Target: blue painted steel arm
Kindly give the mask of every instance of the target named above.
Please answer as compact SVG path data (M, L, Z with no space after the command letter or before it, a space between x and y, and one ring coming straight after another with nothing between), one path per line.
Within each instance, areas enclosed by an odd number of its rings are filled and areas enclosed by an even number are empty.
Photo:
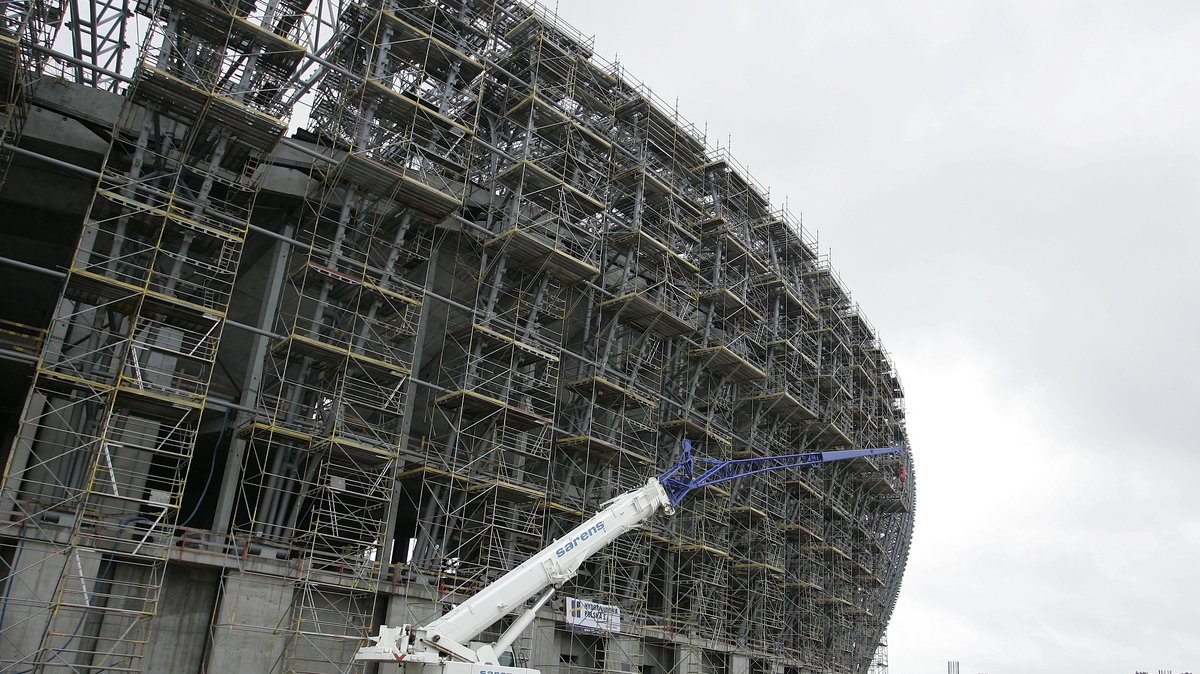
M666 491L672 506L677 506L689 492L695 489L770 470L820 465L826 462L904 452L900 446L884 448L817 452L770 457L729 460L719 460L701 457L694 457L690 441L685 438L681 457L677 464L660 475L658 479Z

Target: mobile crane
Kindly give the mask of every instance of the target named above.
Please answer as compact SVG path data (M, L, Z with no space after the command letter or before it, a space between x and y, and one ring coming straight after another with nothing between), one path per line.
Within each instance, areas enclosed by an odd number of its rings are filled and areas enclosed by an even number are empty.
M725 460L694 457L689 439L683 441L681 457L677 464L640 487L607 501L600 511L439 618L423 626L381 626L379 635L370 638L375 644L358 649L354 660L407 663L419 666L422 674L539 674L537 670L500 664L503 656L562 584L574 577L582 564L605 546L661 510L670 515L690 491L765 471L821 465L828 462L903 452L901 447L816 452L772 457ZM538 599L521 613L493 644L470 641L490 626L540 593Z

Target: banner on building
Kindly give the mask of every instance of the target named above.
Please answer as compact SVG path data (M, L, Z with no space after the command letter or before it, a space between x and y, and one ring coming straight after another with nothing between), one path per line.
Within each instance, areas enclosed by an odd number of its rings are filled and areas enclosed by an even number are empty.
M620 607L609 605L568 597L565 601L566 622L571 629L588 632L619 632L621 625Z

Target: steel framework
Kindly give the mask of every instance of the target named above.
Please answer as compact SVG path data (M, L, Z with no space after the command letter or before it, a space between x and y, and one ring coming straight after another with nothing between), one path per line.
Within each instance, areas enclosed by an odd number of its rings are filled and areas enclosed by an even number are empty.
M73 212L72 256L39 277L58 297L39 326L6 319L0 353L28 374L0 492L0 671L355 671L350 656L377 624L415 622L474 592L608 499L672 465L682 440L698 444L731 475L756 458L907 444L901 388L890 358L809 232L730 157L544 7L508 0L74 0L4 0L0 2L0 157L11 169L0 201L36 212ZM813 473L772 473L698 489L686 511L621 540L587 564L567 595L619 608L621 630L591 634L550 608L517 655L550 674L788 674L867 671L891 614L907 558L913 515L912 454L856 458ZM22 186L38 165L80 176L81 205L40 203ZM37 116L57 115L89 140L74 148L52 134L30 140L21 130Z

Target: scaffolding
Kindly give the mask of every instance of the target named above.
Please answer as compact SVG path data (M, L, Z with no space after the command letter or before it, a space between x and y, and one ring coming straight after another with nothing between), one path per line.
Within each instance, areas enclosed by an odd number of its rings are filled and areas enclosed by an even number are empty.
M13 160L10 146L16 146L20 141L22 130L30 109L29 90L31 85L45 73L46 57L42 50L53 44L66 7L58 0L7 0L0 4L0 183Z
M0 495L0 668L34 671L171 671L203 661L203 671L353 672L352 653L379 624L422 623L485 586L607 501L670 466L684 438L721 460L906 443L902 389L887 351L808 230L730 156L618 66L593 55L591 41L543 7L513 0L160 0L137 2L3 3L0 45L4 148L21 143L22 119L65 108L38 80L50 71L75 95L113 109L100 176L89 189L72 261L48 326L5 325L6 334L45 334L12 352L37 354ZM703 489L674 517L655 520L592 558L515 649L517 662L555 674L748 674L867 671L895 602L913 524L911 458L892 455ZM619 617L619 627L582 622L567 609L585 601ZM204 616L185 618L175 603L194 603ZM69 43L54 32L66 15L73 28Z

